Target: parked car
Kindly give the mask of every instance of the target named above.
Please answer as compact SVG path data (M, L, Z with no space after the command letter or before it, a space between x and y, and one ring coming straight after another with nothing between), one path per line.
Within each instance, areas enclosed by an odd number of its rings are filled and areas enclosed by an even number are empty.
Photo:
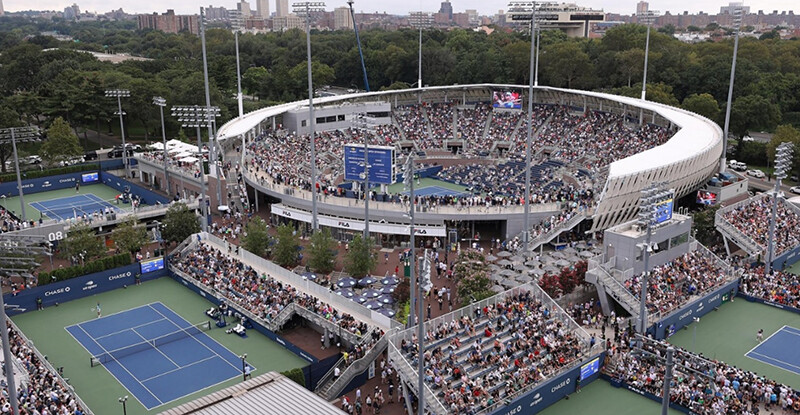
M762 178L766 178L766 176L764 172L760 170L753 169L747 171L747 175L757 178L764 179Z
M747 166L745 163L736 161L737 160L732 160L729 162L729 166L732 170L739 171L743 171L747 170Z
M790 192L797 194L800 194L800 186L795 186L790 188Z
M84 155L84 160L87 161L99 159L96 151L86 151Z

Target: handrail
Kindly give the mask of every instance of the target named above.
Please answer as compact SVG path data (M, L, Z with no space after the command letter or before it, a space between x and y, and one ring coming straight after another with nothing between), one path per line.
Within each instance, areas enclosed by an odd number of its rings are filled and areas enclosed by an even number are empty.
M750 237L740 230L734 225L724 218L724 212L718 210L715 215L715 225L729 234L727 236L734 240L735 243L747 251L751 255L756 255L762 253L767 248L763 247Z
M630 314L638 319L639 317L639 309L640 303L626 287L609 273L601 264L596 269L600 270L601 274L599 279L603 285L612 296L625 307Z
M326 391L322 391L328 400L335 398L344 387L358 374L366 370L370 363L374 361L384 350L388 344L388 334L384 334L362 358L351 363L329 387ZM337 392L332 394L333 391Z
M25 336L23 332L19 328L11 319L5 319L15 332L34 353L42 365L56 377L58 381L74 398L81 407L85 415L95 415L91 410L75 391L74 389L52 365L40 351L35 347L33 342Z
M405 378L412 380L404 383L410 388L415 395L419 396L418 386L416 381L417 377L416 371L394 344L392 341L388 343L390 361L394 362L394 367L399 372L404 372ZM426 395L424 400L429 412L438 415L447 415L449 412L439 399L437 395L431 390L427 383L423 382L423 386L425 390Z
M574 214L570 219L555 226L545 233L540 235L532 241L531 246L532 250L540 245L548 242L557 236L557 234L568 228L573 227L582 221L587 218L583 214L579 213Z

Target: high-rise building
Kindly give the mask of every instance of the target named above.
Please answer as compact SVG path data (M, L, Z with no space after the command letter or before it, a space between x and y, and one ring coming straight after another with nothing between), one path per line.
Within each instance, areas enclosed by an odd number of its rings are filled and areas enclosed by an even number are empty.
M166 13L159 15L157 13L149 14L143 14L137 15L138 29L150 29L159 30L168 33L177 33L185 30L195 34L199 34L199 20L197 15L175 15L174 10L168 9Z
M69 6L64 9L64 19L67 20L75 20L80 18L80 9L78 5L74 3L73 2L73 6Z
M343 6L334 9L334 30L350 29L354 29L354 23L351 16L349 7Z
M237 9L241 14L242 18L245 19L249 18L251 15L251 11L249 3L245 0L240 0L237 4Z
M286 16L280 17L275 17L272 19L273 23L273 30L283 31L296 28L303 29L305 26L304 20L300 17L291 13Z
M605 14L602 9L597 10L577 5L573 3L546 3L542 3L537 9L537 14L544 19L540 22L541 30L558 29L566 33L568 37L589 37L591 25L591 23L601 22L605 21ZM527 17L531 14L528 10L512 8L508 10L506 17L506 22L513 22L519 27L524 29L530 27L530 21L526 22L522 19L514 19L514 15L523 15Z
M276 16L279 17L285 17L289 15L288 0L276 0Z
M646 1L639 1L637 4L636 9L636 13L637 15L646 14L649 10L649 3Z
M228 10L223 7L215 7L211 5L205 9L205 13L206 19L211 20L225 20L229 19Z
M269 0L256 0L257 13L261 18L266 19L270 17L270 11Z
M441 3L440 9L438 13L447 15L447 20L451 20L453 16L453 10L452 5L449 0L446 0Z
M750 6L744 6L742 2L729 2L729 5L727 6L720 7L720 14L728 14L733 15L737 9L741 9L742 13L745 15L750 13Z

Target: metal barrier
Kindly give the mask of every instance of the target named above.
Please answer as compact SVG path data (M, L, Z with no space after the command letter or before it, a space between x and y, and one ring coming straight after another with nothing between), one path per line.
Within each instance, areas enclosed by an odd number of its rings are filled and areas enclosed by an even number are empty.
M362 358L357 360L352 363L341 372L339 377L333 381L330 385L319 390L320 395L327 400L331 400L337 397L350 382L359 374L364 372L368 367L386 348L388 344L388 334L384 334L370 349ZM371 331L369 335L371 336Z

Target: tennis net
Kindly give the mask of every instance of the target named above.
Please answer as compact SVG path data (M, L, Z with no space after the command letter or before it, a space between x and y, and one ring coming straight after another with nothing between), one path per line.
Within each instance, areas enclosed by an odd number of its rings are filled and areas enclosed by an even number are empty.
M174 332L163 335L156 338L137 343L113 350L102 353L91 357L90 364L92 367L118 360L127 356L163 346L163 345L194 336L211 329L211 321L206 321L179 330Z

